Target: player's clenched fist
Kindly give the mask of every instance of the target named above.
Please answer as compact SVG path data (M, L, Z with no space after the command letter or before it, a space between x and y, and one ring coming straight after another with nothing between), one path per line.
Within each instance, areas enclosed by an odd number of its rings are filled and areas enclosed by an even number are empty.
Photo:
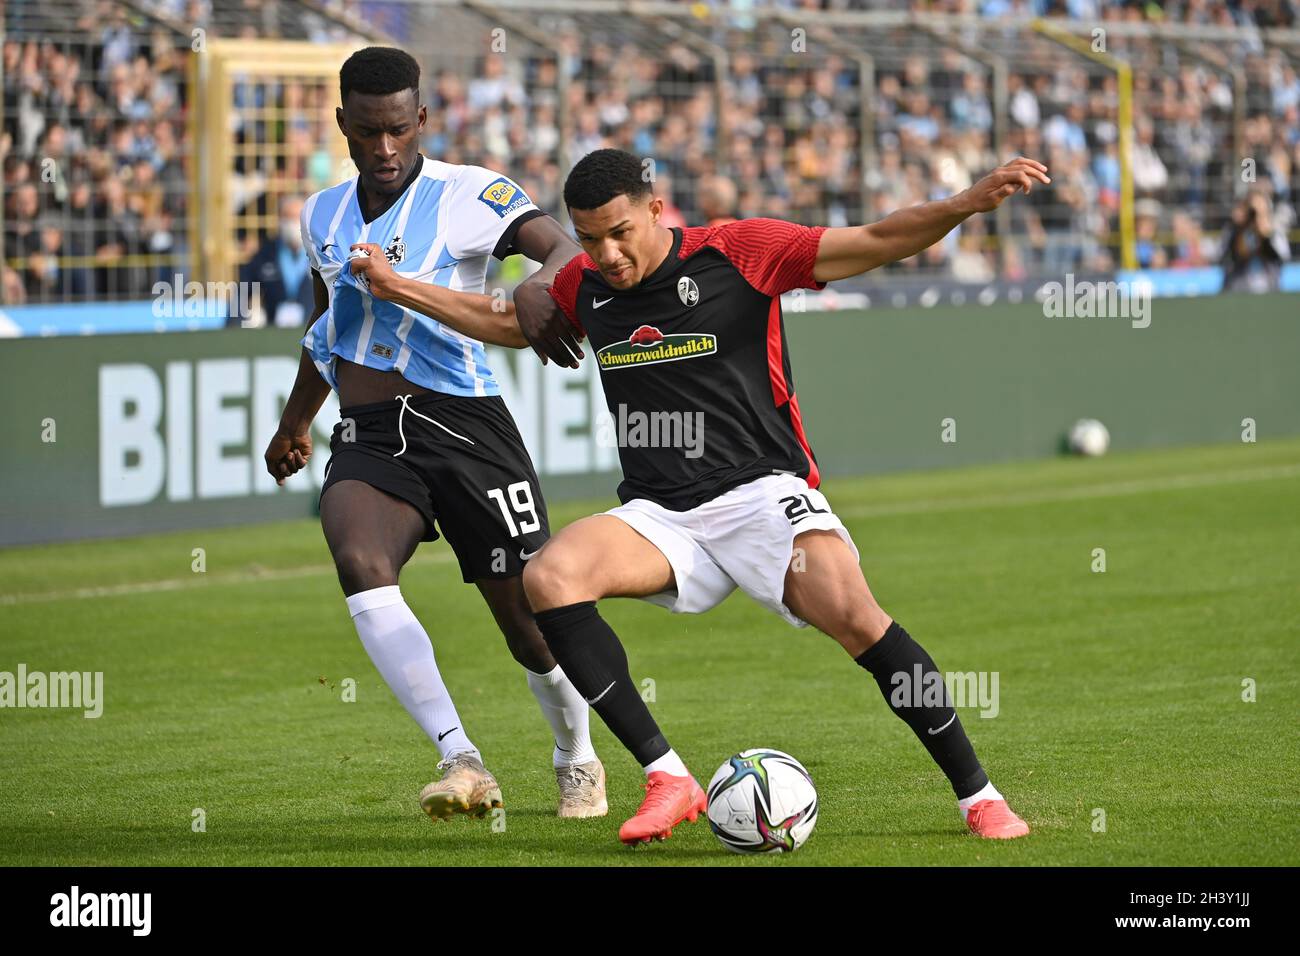
M268 445L264 457L268 473L282 486L286 478L295 474L307 465L312 452L312 441L309 433L290 435L277 432Z
M1047 167L1038 161L1019 157L993 171L954 198L964 213L982 213L994 210L1006 199L1017 192L1029 193L1035 181L1050 185L1051 180L1047 175Z
M348 264L353 275L362 277L372 296L377 299L386 300L392 295L400 278L379 246L373 243L355 243L351 247ZM368 255L352 257L359 251L364 251Z

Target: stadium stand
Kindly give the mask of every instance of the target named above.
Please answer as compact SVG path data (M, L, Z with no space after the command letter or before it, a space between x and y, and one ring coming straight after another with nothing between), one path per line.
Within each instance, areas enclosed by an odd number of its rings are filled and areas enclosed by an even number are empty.
M572 163L591 149L615 145L654 159L656 179L684 223L705 222L700 185L724 177L735 185L734 214L838 225L878 218L898 207L953 193L1006 157L1032 154L1050 164L1056 185L986 221L976 220L921 256L890 270L973 281L1134 267L1192 269L1220 263L1237 208L1266 209L1271 243L1286 260L1300 184L1300 6L1293 0L1139 3L1068 0L626 3L619 0L537 0L326 3L313 0L49 0L5 6L3 53L3 264L0 304L136 299L172 273L195 274L191 94L187 64L200 37L399 44L422 60L429 122L422 147L431 156L506 170L547 210L564 219L559 186ZM280 231L280 205L340 178L323 145L332 137L337 84L318 79L236 82L233 183L239 265L246 266ZM1133 144L1122 154L1121 112L1131 107ZM1126 101L1119 63L1131 68L1131 97Z

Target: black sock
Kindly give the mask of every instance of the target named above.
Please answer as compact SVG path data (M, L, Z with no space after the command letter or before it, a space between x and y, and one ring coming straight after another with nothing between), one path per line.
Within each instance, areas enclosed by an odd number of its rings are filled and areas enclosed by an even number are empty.
M616 634L599 615L594 600L540 612L534 615L540 630L553 656L573 685L594 709L613 733L643 767L665 755L670 748L629 675L626 653Z
M972 795L988 784L989 779L979 762L952 704L941 674L928 654L897 622L892 622L881 640L854 660L872 674L891 709L909 725L949 780L959 800ZM931 697L941 689L942 705L923 704L921 694L931 688ZM944 728L936 734L930 730Z

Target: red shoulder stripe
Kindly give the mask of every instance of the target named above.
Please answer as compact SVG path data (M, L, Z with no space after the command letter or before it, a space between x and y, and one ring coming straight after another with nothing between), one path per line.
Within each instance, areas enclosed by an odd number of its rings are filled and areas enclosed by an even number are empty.
M698 227L683 231L682 257L705 245L718 249L734 264L751 286L765 295L776 296L797 288L823 289L826 284L815 281L813 274L820 238L826 227L809 227L771 218L757 218L731 222L713 227Z

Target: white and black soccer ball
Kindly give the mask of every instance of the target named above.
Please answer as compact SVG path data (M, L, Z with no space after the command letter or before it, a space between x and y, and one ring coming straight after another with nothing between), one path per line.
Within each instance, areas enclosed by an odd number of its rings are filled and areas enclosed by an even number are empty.
M781 751L761 748L746 750L731 757L715 773L707 789L707 815L712 832L727 849L742 854L792 852L804 844L814 829L818 812L818 799L810 774L795 758Z
M1073 453L1090 457L1105 455L1109 447L1110 435L1104 424L1095 419L1081 419L1071 428L1068 438L1069 448Z

